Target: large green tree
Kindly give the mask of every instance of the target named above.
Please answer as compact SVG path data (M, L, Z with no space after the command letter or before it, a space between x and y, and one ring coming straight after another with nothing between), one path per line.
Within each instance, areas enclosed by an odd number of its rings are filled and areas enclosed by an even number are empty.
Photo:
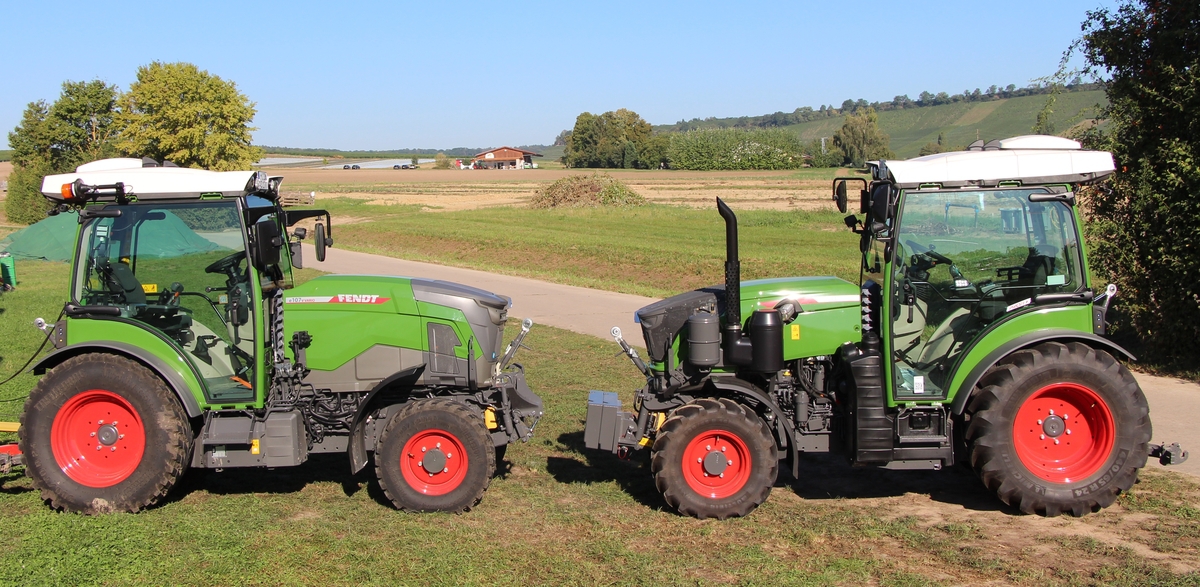
M5 203L5 215L11 222L32 223L44 218L49 205L40 193L42 178L47 174L67 172L80 164L113 155L114 110L118 88L98 80L84 82L64 81L59 98L50 106L41 100L28 104L17 127L8 134L14 168L9 181L9 193Z
M889 147L890 137L878 127L878 115L872 107L858 110L855 114L847 116L842 126L834 135L834 145L844 153L845 164L861 167L869 160L873 160L895 158Z
M251 145L251 123L256 112L255 104L237 90L236 85L188 63L154 63L138 68L136 80L120 98L117 120L120 130L117 147L128 154L172 161L179 165L223 171L245 169L261 157L262 150Z
M585 112L578 116L574 128L566 137L566 147L562 161L569 167L582 168L639 168L658 167L660 161L653 159L659 154L657 150L662 143L651 143L651 125L636 113L626 108L597 115ZM643 161L642 153L653 152Z
M1109 104L1102 111L1107 124L1093 130L1084 138L1089 147L1112 151L1118 169L1115 176L1087 197L1088 234L1093 269L1120 287L1118 331L1135 336L1147 347L1143 355L1162 365L1195 369L1200 363L1200 243L1200 200L1195 193L1200 182L1200 4L1193 0L1126 0L1116 8L1088 12L1079 44L1092 72L1104 82Z

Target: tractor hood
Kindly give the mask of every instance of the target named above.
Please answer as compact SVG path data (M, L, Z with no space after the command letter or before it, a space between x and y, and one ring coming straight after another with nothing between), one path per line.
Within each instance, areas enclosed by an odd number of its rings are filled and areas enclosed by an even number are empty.
M770 310L783 300L791 300L797 303L803 313L858 305L860 301L859 287L835 276L780 278L741 282L741 304L742 316L749 316L756 310Z
M441 320L456 323L463 348L471 338L483 352L476 358L495 363L501 351L501 340L510 300L487 291L451 282L417 278L362 275L326 275L314 279L285 293L285 312L292 318L288 324L313 324L314 345L321 341L319 334L324 333L326 338L345 341L356 337L373 343L392 338L400 332L424 332L421 326L398 328L392 319L385 317L371 318L371 314ZM426 348L426 341L398 341L383 344L408 348ZM355 327L373 332L354 336L345 331Z

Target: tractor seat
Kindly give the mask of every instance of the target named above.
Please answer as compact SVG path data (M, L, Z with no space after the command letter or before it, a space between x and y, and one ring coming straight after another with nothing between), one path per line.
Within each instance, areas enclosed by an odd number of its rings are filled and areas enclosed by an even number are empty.
M129 266L121 262L112 263L107 261L102 261L97 268L104 278L105 286L114 297L114 301L118 300L130 306L147 304L146 296L141 284L134 275Z

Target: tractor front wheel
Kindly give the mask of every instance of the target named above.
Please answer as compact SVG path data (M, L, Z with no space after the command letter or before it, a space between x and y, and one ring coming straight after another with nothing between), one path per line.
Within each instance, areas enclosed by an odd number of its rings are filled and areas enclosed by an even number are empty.
M480 502L495 469L496 454L482 416L461 403L446 399L435 398L415 401L405 405L390 418L381 436L375 458L377 476L384 492L397 508L406 511L430 511L463 512Z
M1055 516L1066 512L1078 517L1111 505L1120 493L1131 488L1147 459L1151 430L1147 401L1132 374L1109 354L1080 343L1048 343L1012 354L985 375L967 410L969 423L965 436L972 466L983 481L1002 501L1027 513Z
M669 505L686 515L702 519L745 516L766 500L777 476L778 454L775 441L765 423L756 413L729 399L712 399L704 398L680 407L663 423L653 447L651 465L657 487Z
M159 377L137 362L117 355L91 353L75 356L49 371L39 382L26 401L19 432L20 449L27 457L27 472L44 500L56 509L91 514L119 511L135 512L162 500L186 469L194 439L181 405Z

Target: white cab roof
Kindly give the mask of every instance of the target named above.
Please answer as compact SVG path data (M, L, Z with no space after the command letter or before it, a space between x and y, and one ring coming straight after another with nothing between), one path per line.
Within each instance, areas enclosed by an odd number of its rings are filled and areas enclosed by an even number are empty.
M911 188L929 184L937 184L943 187L995 186L1001 182L1018 182L1023 185L1040 184L1069 184L1088 183L1104 178L1115 171L1113 157L1109 152L1083 150L1078 142L1058 137L1028 135L990 142L983 149L942 153L901 161L885 161L877 172L882 174L885 167L889 178L902 188Z
M142 200L198 197L202 194L220 193L224 196L237 196L245 194L255 175L255 171L238 171L222 172L176 167L143 167L142 159L118 158L97 161L79 166L74 173L45 176L41 191L46 197L56 201L62 201L61 190L63 184L69 184L78 179L89 185L109 185L123 182L126 195L133 195Z

